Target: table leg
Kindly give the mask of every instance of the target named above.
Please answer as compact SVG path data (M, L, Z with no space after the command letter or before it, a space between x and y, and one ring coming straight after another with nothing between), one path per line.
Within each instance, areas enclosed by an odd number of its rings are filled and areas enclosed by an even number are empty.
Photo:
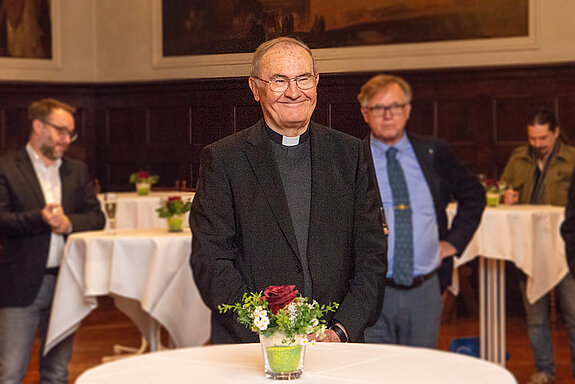
M160 328L159 323L150 316L149 318L150 322L150 326L149 327L150 331L148 336L150 352L154 352L158 351L158 342L160 335Z
M505 349L505 265L503 260L497 260L479 257L480 323L480 358L505 366L506 354Z

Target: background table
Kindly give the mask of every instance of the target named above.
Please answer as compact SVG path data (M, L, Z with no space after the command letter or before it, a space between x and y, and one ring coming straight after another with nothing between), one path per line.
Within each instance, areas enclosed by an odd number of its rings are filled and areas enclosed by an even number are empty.
M368 383L429 384L483 384L487 383L508 384L516 383L514 377L505 369L495 364L464 355L421 348L413 348L390 345L364 344L319 343L315 346L307 349L303 376L297 383L353 383L364 384ZM99 384L120 383L124 384L189 383L272 383L265 378L261 349L259 344L236 344L191 348L147 354L101 365L86 371L77 379L76 384Z
M200 299L188 261L191 248L191 233L188 229L178 233L171 233L164 229L126 230L85 232L71 235L67 241L56 287L47 339L47 350L77 329L82 319L98 306L97 295L109 295L114 297L117 307L133 320L153 348L154 320L159 322L168 332L176 347L202 345L209 339L210 321L210 312Z
M454 259L456 268L479 256L480 327L481 357L505 365L505 284L504 261L511 261L527 275L526 288L526 295L529 302L533 303L550 291L564 278L568 271L563 240L560 234L560 226L564 219L564 207L545 205L500 205L496 207L486 207L480 225L466 249L459 259ZM448 213L452 218L457 206L451 204L448 208Z
M166 198L170 196L181 196L183 200L194 198L195 192L167 191L160 192L151 192L147 195L139 195L136 193L128 193L126 192L116 193L117 198L116 229L156 228L167 228L166 220L158 217L156 210L159 206L161 197ZM189 227L188 217L187 213L184 222L184 227ZM103 204L104 198L104 194L98 194L99 200ZM102 209L105 211L102 205Z

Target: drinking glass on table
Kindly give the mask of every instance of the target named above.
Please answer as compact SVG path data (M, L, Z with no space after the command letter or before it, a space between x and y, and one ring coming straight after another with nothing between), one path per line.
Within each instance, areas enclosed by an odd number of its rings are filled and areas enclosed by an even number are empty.
M110 229L115 230L115 224L117 208L117 197L116 193L106 193L104 197L104 203L105 209L110 227Z

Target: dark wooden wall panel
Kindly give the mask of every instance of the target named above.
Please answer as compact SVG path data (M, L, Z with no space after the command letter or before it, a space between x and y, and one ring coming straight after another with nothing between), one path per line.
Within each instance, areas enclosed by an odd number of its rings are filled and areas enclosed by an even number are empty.
M0 82L0 153L24 144L29 130L26 109L29 102L42 97L55 97L78 107L75 124L81 138L71 146L69 154L86 160L95 177L99 179L104 190L130 190L129 174L144 169L161 176L160 186L169 187L177 180L185 180L191 186L197 179L200 151L207 144L253 125L262 115L258 103L254 100L245 78L224 78L157 82L105 84L61 84ZM448 140L456 152L474 172L486 173L489 178L499 177L513 147L526 143L525 120L535 107L548 107L557 112L564 136L575 140L575 64L515 67L473 68L450 70L421 70L397 72L409 81L414 91L412 114L407 129L415 133L441 137ZM361 138L369 132L361 115L356 97L362 84L376 73L321 74L318 90L318 103L312 119L317 122Z

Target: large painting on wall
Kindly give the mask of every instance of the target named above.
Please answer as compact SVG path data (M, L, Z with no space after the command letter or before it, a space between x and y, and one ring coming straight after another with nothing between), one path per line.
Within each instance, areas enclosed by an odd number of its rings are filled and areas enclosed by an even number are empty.
M50 7L51 0L0 0L0 57L52 59L52 25Z
M529 35L529 0L296 0L162 0L162 44L164 57L253 52L258 45L267 39L283 35L299 37L312 48L327 48L427 42L523 37Z

